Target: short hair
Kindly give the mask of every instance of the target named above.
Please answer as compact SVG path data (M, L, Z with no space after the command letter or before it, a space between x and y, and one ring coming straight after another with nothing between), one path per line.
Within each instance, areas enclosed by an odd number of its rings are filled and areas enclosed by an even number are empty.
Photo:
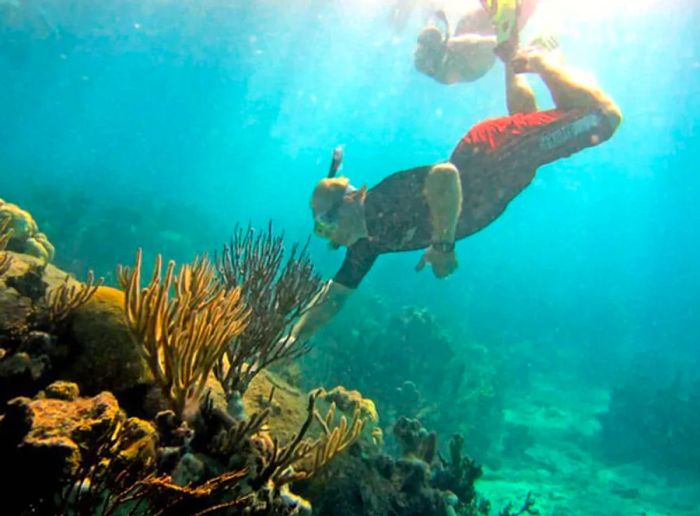
M346 191L350 180L346 177L338 177L321 179L315 188L311 198L311 207L314 213L323 213L327 211L342 198Z

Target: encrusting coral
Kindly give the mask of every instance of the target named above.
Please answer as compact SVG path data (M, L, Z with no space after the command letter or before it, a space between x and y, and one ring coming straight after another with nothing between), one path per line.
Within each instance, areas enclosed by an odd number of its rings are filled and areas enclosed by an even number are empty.
M242 296L251 313L251 317L245 329L232 340L224 356L217 363L215 373L228 398L243 395L249 384L260 371L281 360L294 358L308 351L306 343L293 340L291 336L291 327L305 311L322 287L321 277L314 271L306 246L293 245L285 262L283 235L275 235L270 224L267 231L256 234L250 226L247 230L237 227L229 246L224 247L223 254L217 264L220 280L230 289L240 288Z
M12 235L12 231L9 227L10 221L8 218L7 220L0 220L0 276L3 276L10 268L12 259L10 254L5 251L8 242Z
M245 329L248 313L241 299L240 289L224 289L214 281L214 268L206 257L195 260L194 264L181 266L179 273L175 276L175 263L170 261L163 279L161 255L157 255L154 273L149 284L142 289L141 280L142 253L139 249L133 269L119 267L117 274L120 284L125 290L125 315L131 331L136 341L141 344L146 361L157 383L177 416L183 419L186 409L196 409L204 393L208 377L215 363L220 360L231 340Z
M23 210L16 205L0 199L0 221L9 221L8 226L12 230L12 234L8 241L7 246L9 250L34 256L41 259L46 263L50 262L53 259L55 251L54 247L49 241L45 234L40 232L36 223L29 212Z

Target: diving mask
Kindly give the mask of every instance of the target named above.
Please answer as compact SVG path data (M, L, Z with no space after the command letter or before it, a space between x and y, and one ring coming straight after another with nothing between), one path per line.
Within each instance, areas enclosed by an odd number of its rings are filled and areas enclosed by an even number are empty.
M325 238L329 238L334 234L338 227L339 219L339 213L344 201L345 196L357 190L356 188L349 184L348 184L342 193L327 210L314 216L314 232L320 236Z

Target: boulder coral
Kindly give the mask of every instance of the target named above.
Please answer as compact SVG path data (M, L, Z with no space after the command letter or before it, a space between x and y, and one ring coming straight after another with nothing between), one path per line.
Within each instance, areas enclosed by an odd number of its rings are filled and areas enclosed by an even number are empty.
M9 229L13 232L7 246L9 250L34 256L41 259L46 263L52 261L55 253L55 249L44 233L40 232L37 224L29 212L22 209L18 206L0 199L0 220L9 220Z
M85 304L75 310L70 320L69 331L74 347L74 357L64 376L79 383L85 392L95 393L105 389L118 394L152 382L152 377L138 346L132 339L124 314L124 293L117 289L103 286L98 288L92 298Z

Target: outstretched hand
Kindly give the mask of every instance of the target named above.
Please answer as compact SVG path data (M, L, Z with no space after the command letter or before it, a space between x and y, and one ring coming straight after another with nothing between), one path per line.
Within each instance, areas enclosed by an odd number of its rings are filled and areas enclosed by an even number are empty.
M444 278L450 275L458 267L455 251L445 252L437 251L431 246L424 253L416 266L416 271L422 271L426 264L430 264L434 274L437 278Z

